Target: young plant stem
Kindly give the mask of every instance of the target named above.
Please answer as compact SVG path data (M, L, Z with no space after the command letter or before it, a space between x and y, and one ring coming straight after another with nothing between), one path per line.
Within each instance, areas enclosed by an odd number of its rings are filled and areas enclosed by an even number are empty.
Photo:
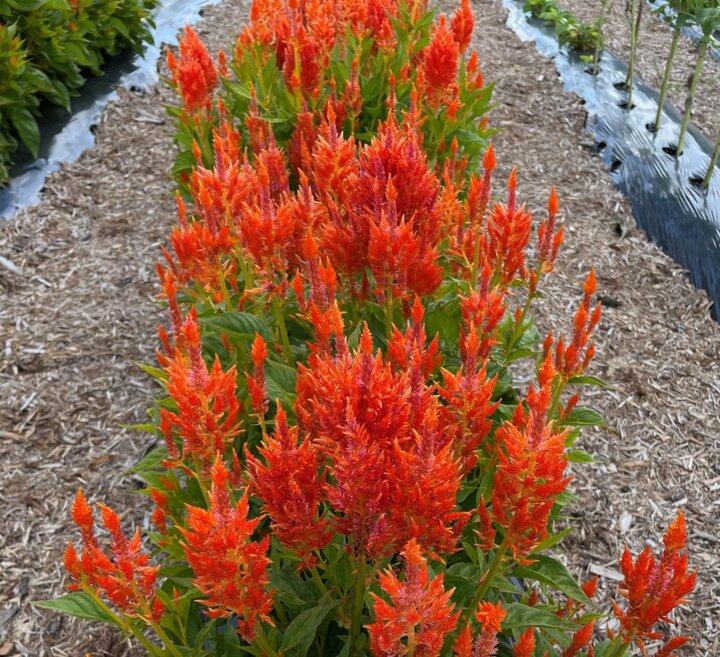
M115 613L102 599L94 590L89 587L83 586L83 591L93 598L95 602L108 616L112 618L116 625L136 637L150 655L158 655L162 657L159 647L151 643L145 636L142 631L124 618Z
M261 650L263 655L267 657L279 657L277 650L273 649L270 645L266 636L262 629L260 629L257 634L255 638L255 642Z
M689 92L685 102L685 111L683 117L680 134L678 139L677 152L678 156L683 152L685 139L690 120L694 98L699 81L706 56L708 47L707 39L703 39L700 44L700 49Z
M365 555L360 553L357 560L357 572L354 590L354 596L351 621L350 638L350 655L357 655L359 647L358 644L362 622L362 615L365 593Z
M606 657L623 657L632 643L632 639L627 639L623 641L617 636L617 645L610 647L609 651L606 651Z
M598 35L595 43L595 47L593 59L593 72L595 75L599 74L599 64L601 45L603 38L603 26L605 22L605 17L608 0L601 0L601 10L598 22Z
M506 358L509 358L515 345L522 335L526 316L530 309L534 297L535 296L529 293L522 310L521 314L513 329L513 333L511 335L506 352Z
M634 75L636 59L639 32L641 15L644 4L641 0L638 7L638 0L631 0L631 15L630 19L631 35L631 51L630 58L625 86L628 92L627 103L627 109L631 110L633 106L632 100L633 94Z
M283 310L277 295L273 295L272 300L273 309L276 317L280 339L285 355L287 361L290 366L294 366L294 362L291 349L286 325L285 323Z
M713 172L716 165L720 156L720 132L719 132L714 148L710 163L703 181L702 186L706 188L709 187Z
M311 569L312 578L317 587L319 591L325 598L329 598L329 593L317 570L316 566L313 566Z
M479 604L485 597L491 586L494 578L499 573L509 546L508 534L506 534L501 544L497 549L494 555L493 560L474 596L472 602L464 611L463 615L465 621L469 621Z
M393 321L394 308L393 289L391 283L387 287L385 298L385 307L386 337L389 342L393 333L394 324Z
M667 93L672 69L672 65L676 54L681 32L681 26L679 22L675 27L665 71L660 90L660 95L658 101L658 107L654 125L656 131L659 130L661 122L664 103Z

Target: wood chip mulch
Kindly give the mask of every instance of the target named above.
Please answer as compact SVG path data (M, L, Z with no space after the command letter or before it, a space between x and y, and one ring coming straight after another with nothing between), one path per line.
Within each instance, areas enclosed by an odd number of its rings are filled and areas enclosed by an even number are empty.
M155 261L175 214L168 173L173 160L172 127L162 108L173 96L160 85L141 95L121 90L119 100L108 107L99 130L97 146L49 179L42 203L0 226L0 518L0 656L139 655L124 639L91 623L79 623L32 607L29 602L61 593L65 581L61 560L66 543L77 538L69 518L69 504L79 484L89 496L129 511L127 521L147 522L148 506L136 498L134 481L123 474L147 449L147 437L122 427L143 420L154 389L134 362L153 362L156 326L165 316L156 303ZM603 413L610 429L585 432L582 445L598 462L575 468L573 520L578 530L565 542L564 556L579 574L599 573L610 592L614 592L618 557L625 542L637 553L648 540L657 545L664 527L679 507L687 512L692 565L700 570L700 583L691 605L678 616L680 630L696 638L684 655L720 655L720 565L718 540L720 501L720 326L709 319L707 295L692 288L684 272L636 229L628 203L614 188L600 161L590 153L590 138L583 132L584 112L578 99L563 93L552 63L541 58L530 44L522 44L504 24L504 12L496 1L476 1L478 20L476 43L487 79L497 81L492 123L502 131L494 138L503 175L518 166L522 197L539 212L553 183L561 199L568 242L541 309L543 326L567 333L585 272L595 265L605 308L593 373L614 384L614 391L593 391L587 401ZM215 47L230 41L246 16L246 0L228 0L207 12L199 31Z

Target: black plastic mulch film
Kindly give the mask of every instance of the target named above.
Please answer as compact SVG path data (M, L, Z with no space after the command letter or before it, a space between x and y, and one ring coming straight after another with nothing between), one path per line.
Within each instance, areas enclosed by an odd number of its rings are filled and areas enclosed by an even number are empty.
M629 199L637 223L651 238L688 271L693 285L706 290L714 302L712 310L715 319L720 321L720 171L716 166L708 190L700 187L712 154L712 144L691 124L682 155L677 158L672 152L680 130L681 115L666 103L660 131L651 131L657 109L658 92L636 79L633 94L633 108L629 111L624 107L626 92L621 87L627 72L627 66L606 49L602 55L599 75L593 75L592 66L579 57L560 48L554 35L541 21L533 19L522 10L522 1L501 0L509 12L507 24L523 41L533 41L539 53L554 60L565 90L576 94L583 99L588 113L586 127L594 139L595 149L609 170L614 183Z

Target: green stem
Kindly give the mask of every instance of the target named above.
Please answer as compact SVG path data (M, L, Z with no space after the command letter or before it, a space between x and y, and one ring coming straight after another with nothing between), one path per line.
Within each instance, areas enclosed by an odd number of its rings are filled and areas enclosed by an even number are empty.
M352 655L357 654L358 646L358 640L360 635L362 615L365 593L365 556L361 553L358 558L357 563L357 573L356 577L350 634L350 651Z
M272 303L276 318L281 341L284 351L286 359L289 365L293 366L294 362L291 350L287 328L285 323L283 310L277 295L273 295L272 299Z
M679 22L675 27L665 71L661 86L657 113L655 121L655 131L659 130L661 122L663 108L669 85L673 62L676 54L681 32L681 26Z
M513 348L522 335L523 325L532 303L533 295L528 294L528 296L522 310L520 318L515 325L506 350L506 358L509 357Z
M599 63L601 44L603 40L603 27L605 23L605 14L607 6L607 0L601 0L601 9L598 28L598 36L596 40L593 61L593 70L595 74L599 74Z
M320 592L324 597L329 598L329 593L324 583L317 570L316 566L311 567L311 574L314 581L317 587Z
M622 642L618 636L617 638L618 642L616 646L611 647L609 651L606 653L605 657L623 657L632 643L632 639L628 639Z
M164 630L159 623L152 623L151 625L153 629L163 642L173 657L182 657L182 655L175 645L168 636Z
M140 629L135 627L132 623L115 613L97 594L92 588L83 585L83 590L90 596L117 625L125 631L136 637L150 655L158 655L162 657L159 647L151 643L145 636Z
M267 638L265 634L261 628L257 634L255 639L255 643L260 647L265 657L279 657L277 651L271 647Z
M683 117L680 134L678 140L677 153L678 157L683 151L685 138L689 124L694 98L701 74L707 52L708 44L704 38L700 45L700 49L688 96L685 103L685 111Z
M631 51L625 87L628 89L627 108L628 110L632 109L632 103L634 76L640 21L644 4L643 2L640 2L639 9L637 0L631 0Z
M394 304L392 284L388 285L385 297L385 307L386 337L388 341L392 338L394 323L393 325Z
M720 133L719 131L715 145L711 160L704 179L702 185L706 188L709 186L713 171L718 161L720 154Z
M469 620L476 610L480 602L484 599L492 584L493 580L500 570L509 546L508 534L506 534L501 544L496 551L490 566L482 582L474 596L471 605L465 609L463 614L465 622Z
M210 507L210 497L206 486L202 478L202 469L199 457L195 454L193 457L193 462L194 472L195 478L198 483L201 492L208 508Z

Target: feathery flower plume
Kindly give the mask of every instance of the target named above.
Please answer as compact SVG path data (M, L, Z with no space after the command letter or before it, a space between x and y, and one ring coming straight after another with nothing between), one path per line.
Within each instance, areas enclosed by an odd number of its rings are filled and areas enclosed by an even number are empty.
M460 53L464 53L470 45L474 28L474 17L469 0L463 0L461 5L456 10L451 20L451 28L454 40L458 45Z
M111 540L110 549L106 552L101 546L95 534L93 512L80 488L73 503L72 518L81 531L82 543L82 554L78 555L72 543L68 544L65 554L65 566L74 583L69 586L72 590L89 589L99 596L104 596L120 611L127 616L141 618L150 623L157 622L164 612L164 606L156 596L158 567L150 566L150 556L142 551L139 529L130 539L123 533L118 515L105 505L100 505L103 525L110 535Z
M531 627L526 630L518 639L513 648L513 657L533 657L536 645L535 634L535 629Z
M168 49L168 67L172 74L173 82L178 88L184 103L185 109L192 111L200 108L209 109L212 101L212 94L218 83L218 74L207 49L191 26L186 26L179 44L179 61Z
M670 613L678 606L686 602L689 594L695 587L697 572L689 572L686 544L687 535L684 515L681 510L668 527L664 537L664 550L659 559L654 556L650 547L646 546L635 561L626 547L620 562L624 578L618 589L627 602L625 610L613 601L614 612L620 623L620 637L623 643L636 642L643 654L647 654L644 641L662 639L664 635L654 628L660 622L672 624ZM664 647L670 653L689 639L685 637L675 637Z
M374 657L435 657L440 654L445 636L455 629L459 615L450 600L453 591L444 590L442 574L430 580L426 561L417 542L411 539L402 551L405 575L402 582L390 568L379 575L380 586L389 600L372 593L375 622L367 626L370 637L370 649Z
M161 429L164 433L170 460L193 463L201 476L206 476L218 452L225 453L241 430L237 421L241 409L236 394L236 372L234 368L223 372L218 356L209 370L202 356L201 340L196 311L193 307L179 330L184 346L177 349L165 368L168 375L168 393L175 402L177 410L161 409ZM181 449L179 453L174 436L180 437Z
M248 520L249 498L247 490L236 503L232 502L228 488L229 474L219 455L211 469L212 484L209 509L187 506L187 528L179 527L185 539L183 544L187 560L194 572L193 584L207 597L198 601L208 607L207 615L214 618L238 617L237 630L244 640L252 642L257 633L260 622L272 623L270 616L273 606L272 596L268 589L267 567L270 562L267 556L270 538L266 536L259 543L250 539L260 519Z
M574 329L572 339L566 347L561 337L556 344L554 356L556 370L567 378L577 376L587 369L595 353L595 348L591 340L594 331L600 321L601 313L601 307L599 303L593 308L591 307L592 299L596 289L596 277L593 269L588 275L584 284L584 297L574 319Z
M491 547L494 533L491 523L495 522L503 529L504 545L511 551L513 558L521 563L529 563L528 556L547 534L547 520L557 497L568 485L570 479L563 476L568 461L563 449L567 431L556 431L552 420L547 417L552 391L552 367L547 361L540 373L540 389L536 391L531 385L526 401L527 411L520 402L513 418L500 426L495 433L497 464L491 499L491 515L482 501L478 509L483 528L481 534L485 547Z
M247 454L247 468L250 479L250 489L263 501L263 510L269 516L273 533L285 547L295 554L300 561L299 568L313 566L317 560L314 552L327 546L333 534L329 521L318 517L321 503L325 500L326 474L318 475L320 459L317 445L307 438L299 440L299 427L288 427L286 414L278 403L274 434L266 437L258 451L261 458Z

